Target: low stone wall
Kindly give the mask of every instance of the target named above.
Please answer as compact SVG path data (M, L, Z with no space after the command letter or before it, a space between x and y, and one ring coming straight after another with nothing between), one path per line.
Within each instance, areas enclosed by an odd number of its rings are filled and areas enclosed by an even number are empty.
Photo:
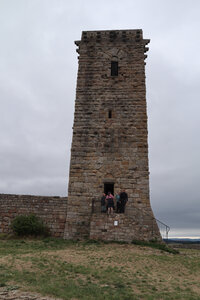
M130 242L133 240L147 240L156 239L161 240L160 232L150 207L144 208L144 207L140 209L136 208L132 211L127 210L126 214L117 214L109 215L97 212L91 214L89 222L89 238L93 239L109 241L125 241ZM65 238L64 234L67 212L67 197L58 197L40 196L24 195L4 194L0 194L0 233L7 233L11 232L10 223L18 215L33 213L43 220L50 230L51 236ZM78 219L74 218L74 222L77 221L79 225L79 232L81 238L85 237L82 231L84 228L81 221L81 217Z
M63 237L67 211L67 197L56 197L40 196L24 195L4 194L0 194L0 233L8 233L11 231L10 226L11 222L17 215L26 214L34 214L41 218L48 227L52 236L57 237Z
M91 219L90 228L90 239L102 240L109 241L123 241L130 242L133 240L143 240L148 241L153 239L157 239L158 241L162 240L159 230L154 217L139 214L136 216L130 216L122 214L115 214L109 215L101 213L97 213L92 215Z

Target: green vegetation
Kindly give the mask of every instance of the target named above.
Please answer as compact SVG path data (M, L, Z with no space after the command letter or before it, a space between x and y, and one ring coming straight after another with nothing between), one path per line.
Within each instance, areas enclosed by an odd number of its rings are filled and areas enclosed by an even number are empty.
M28 236L32 235L33 236L44 235L44 236L48 234L48 232L47 228L39 218L33 214L29 214L31 215L21 215L16 217L13 221L11 225L13 232L19 236Z
M141 247L141 245L112 243L107 243L88 241L81 242L67 241L60 239L47 238L39 240L35 239L0 239L0 287L4 287L8 290L17 289L38 292L44 295L49 295L63 299L78 299L89 300L95 299L122 300L179 299L200 299L200 251L196 250L180 249L180 255L174 255L161 249L148 247Z
M170 247L163 243L159 243L156 241L149 241L151 242L145 241L134 240L133 239L132 244L143 246L155 248L169 253L175 254L179 254L179 251L175 249Z

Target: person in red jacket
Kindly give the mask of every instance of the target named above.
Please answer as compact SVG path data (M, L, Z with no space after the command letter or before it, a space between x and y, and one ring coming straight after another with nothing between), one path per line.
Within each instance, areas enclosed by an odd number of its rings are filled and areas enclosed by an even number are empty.
M106 197L106 201L108 209L108 214L112 214L114 209L114 196L110 193L112 192L108 192L108 195Z

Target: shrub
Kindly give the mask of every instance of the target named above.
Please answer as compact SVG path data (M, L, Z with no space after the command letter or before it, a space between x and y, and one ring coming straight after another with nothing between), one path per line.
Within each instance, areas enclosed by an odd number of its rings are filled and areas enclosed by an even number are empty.
M46 235L44 236L48 235L48 230L47 228L39 218L33 214L29 214L31 215L22 215L18 216L12 221L11 226L11 227L15 234L16 234L19 236L26 236L33 235L31 236Z

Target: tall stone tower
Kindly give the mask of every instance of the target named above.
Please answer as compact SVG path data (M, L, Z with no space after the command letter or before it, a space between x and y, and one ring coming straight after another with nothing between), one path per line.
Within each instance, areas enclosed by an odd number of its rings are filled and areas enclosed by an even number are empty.
M160 234L150 206L149 193L149 179L148 156L145 72L145 62L148 40L143 38L142 29L132 30L88 31L83 32L81 40L74 43L78 46L79 64L76 95L75 110L68 194L68 208L64 238L70 239L86 237L109 240L121 240L130 241L134 239L144 239L148 240L154 238L160 239ZM114 194L124 188L128 194L129 200L126 206L125 214L114 214L110 216L101 213L100 206L101 193L110 191Z

